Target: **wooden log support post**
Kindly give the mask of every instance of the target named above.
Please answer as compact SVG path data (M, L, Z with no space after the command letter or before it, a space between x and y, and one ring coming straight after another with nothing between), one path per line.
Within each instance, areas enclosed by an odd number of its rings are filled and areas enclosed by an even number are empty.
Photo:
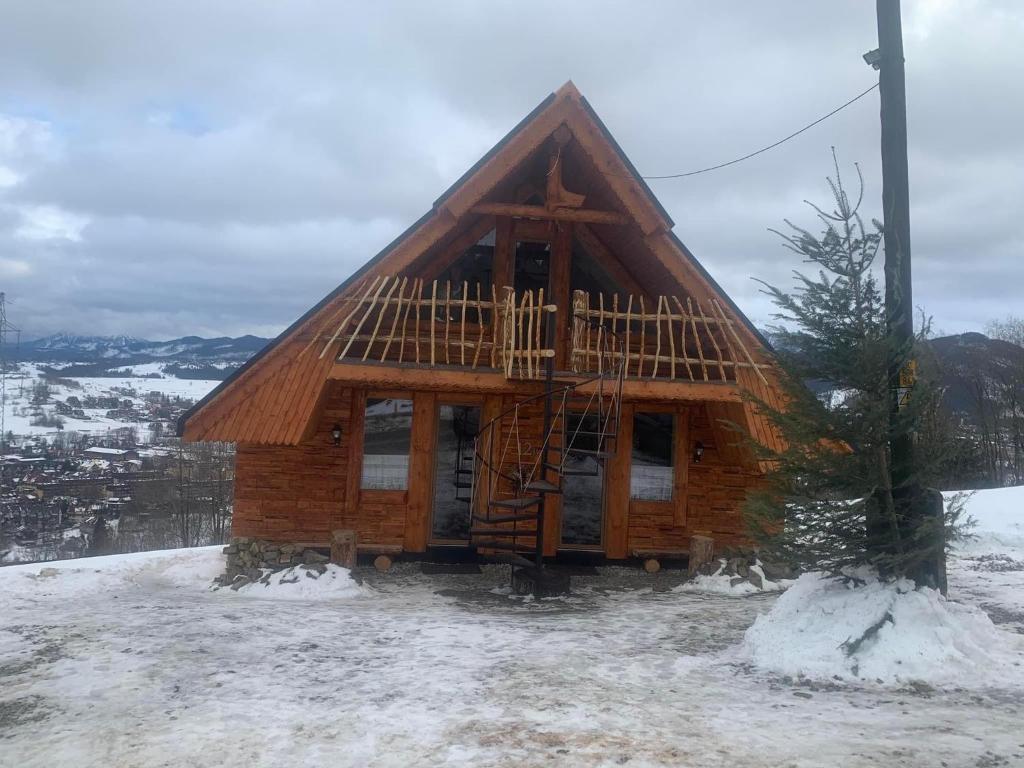
M571 321L572 325L571 343L572 351L570 363L572 371L578 373L583 370L586 363L586 353L584 349L586 332L586 313L588 309L588 295L580 289L573 292Z
M695 574L700 567L713 559L714 553L714 541L711 537L700 535L695 535L690 538L690 542L688 572L691 576Z
M352 569L356 566L357 546L357 533L353 530L342 529L332 531L330 561L344 568Z

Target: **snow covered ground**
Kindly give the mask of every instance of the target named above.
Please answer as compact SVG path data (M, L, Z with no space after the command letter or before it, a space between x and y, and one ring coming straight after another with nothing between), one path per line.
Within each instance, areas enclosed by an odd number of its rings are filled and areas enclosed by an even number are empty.
M125 367L134 372L134 376L96 377L75 377L70 379L80 386L71 387L60 384L51 384L52 399L64 400L73 395L81 399L89 395L100 396L115 396L122 400L126 399L141 405L146 394L154 392L198 401L221 382L213 380L181 379L165 374L163 378L144 378L147 374L162 373L159 362ZM43 379L40 366L30 363L20 363L19 373L7 374L4 429L18 436L43 435L51 437L58 432L57 428L31 424L34 408L31 403L32 384ZM144 426L137 422L126 421L106 417L107 408L84 409L88 419L81 419L65 415L60 417L64 423L63 430L100 435L119 428ZM52 402L41 409L48 414L54 414L54 406ZM128 390L134 390L134 395L124 394ZM140 429L140 437L145 437L144 430Z
M766 593L744 597L679 592L680 574L605 569L598 575L574 577L573 596L536 601L508 596L501 567L478 574L424 576L413 563L382 574L360 570L361 588L338 575L308 598L284 591L296 585L208 591L209 581L223 566L216 548L0 568L0 766L273 766L284 765L399 766L465 765L484 766L918 766L1024 766L1024 686L1018 673L941 688L917 684L880 685L853 680L810 681L756 671L741 647L745 630L778 599ZM991 556L1024 544L1014 532L1024 519L1024 491L1012 490L992 503L981 493L971 503L976 517L990 516L989 530L952 563L952 598L988 610L1004 640L1024 633L1019 614L1020 571L990 569ZM997 501L1007 514L988 513Z

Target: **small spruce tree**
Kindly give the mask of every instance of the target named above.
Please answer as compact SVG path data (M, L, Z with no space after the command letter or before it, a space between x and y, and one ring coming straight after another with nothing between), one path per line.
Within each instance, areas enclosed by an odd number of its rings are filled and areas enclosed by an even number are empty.
M914 357L914 348L894 349L887 335L884 299L873 269L882 240L879 222L866 226L859 212L863 197L863 179L857 167L860 190L853 200L845 191L833 151L835 176L827 179L835 205L829 210L810 203L823 229L817 235L786 220L789 232L772 231L781 236L784 246L817 269L812 275L794 271L796 287L789 292L760 281L777 309L773 332L785 405L780 408L756 401L783 439L784 448L776 451L754 444L768 470L765 486L749 495L745 510L748 526L764 550L805 570L821 570L835 575L848 574L851 566L869 565L886 577L919 576L940 553L942 518L910 521L897 502L900 489L892 487L889 444L894 435L911 434L939 404L939 391L934 382L920 378L894 418L890 413L890 365L893 355L904 365ZM941 451L924 452L908 485L919 487L939 470Z

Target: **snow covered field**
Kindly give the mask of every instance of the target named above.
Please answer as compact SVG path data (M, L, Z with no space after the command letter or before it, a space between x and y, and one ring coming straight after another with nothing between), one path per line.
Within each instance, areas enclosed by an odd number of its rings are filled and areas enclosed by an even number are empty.
M361 588L339 575L303 596L291 584L209 592L208 582L223 566L216 548L0 568L0 766L278 766L579 765L592 766L1024 766L1024 667L1018 665L998 680L964 680L951 687L838 680L810 681L756 671L742 644L745 630L778 599L775 595L727 596L677 591L680 575L607 569L599 575L575 577L572 597L534 601L508 596L499 567L478 575L423 576L413 563L385 574L360 571ZM1024 556L1024 489L979 493L970 506L983 525L982 536L951 564L951 598L988 610L1009 648L1024 637L1024 619L1020 612Z
M144 396L152 391L198 401L221 382L213 380L181 379L168 375L161 378L145 378L145 374L162 373L159 362L125 367L134 372L135 376L97 377L72 377L79 386L71 387L60 384L50 384L53 399L65 400L69 396L76 396L81 399L89 395L106 397L115 395L120 400L130 400L137 405L143 403ZM8 374L4 419L4 428L18 436L43 435L51 437L59 432L55 427L32 424L34 408L31 402L33 383L43 380L39 365L21 362L18 373ZM63 414L63 430L98 435L123 427L142 427L141 423L106 417L106 408L85 409L86 420ZM51 403L41 407L45 413L53 415L55 406ZM126 395L125 390L134 390L135 395ZM140 437L145 437L144 430L140 429Z

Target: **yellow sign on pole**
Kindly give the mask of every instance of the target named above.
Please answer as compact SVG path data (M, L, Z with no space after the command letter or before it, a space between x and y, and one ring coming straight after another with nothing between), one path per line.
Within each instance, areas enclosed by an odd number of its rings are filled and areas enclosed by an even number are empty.
M904 408L909 401L912 388L916 382L917 374L917 369L916 360L911 359L900 369L898 377L897 396L897 403L899 408Z

